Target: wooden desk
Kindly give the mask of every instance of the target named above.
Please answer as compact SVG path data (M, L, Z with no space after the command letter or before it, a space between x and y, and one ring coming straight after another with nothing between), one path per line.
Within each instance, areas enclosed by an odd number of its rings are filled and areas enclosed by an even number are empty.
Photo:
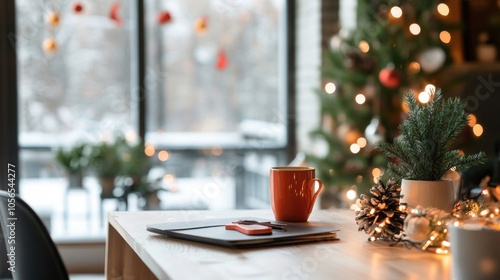
M358 232L353 210L315 210L308 221L316 223L325 222L332 223L340 229L338 235L341 240L335 241L253 249L233 249L168 238L146 231L146 225L171 221L196 220L206 218L240 217L249 216L273 219L272 210L197 211L112 212L108 214L109 224L106 254L106 271L107 279L238 279L414 279L451 279L451 257L420 251L414 248L408 249L402 245L390 247L385 243L371 243L367 241L368 236L363 232Z

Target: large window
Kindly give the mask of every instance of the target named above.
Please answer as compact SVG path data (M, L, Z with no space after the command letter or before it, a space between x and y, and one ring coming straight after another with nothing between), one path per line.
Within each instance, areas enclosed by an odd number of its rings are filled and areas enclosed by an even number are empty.
M155 150L150 156L154 166L163 170L169 186L182 188L182 184L200 187L204 195L223 192L223 196L215 197L203 206L216 209L221 198L230 198L224 207L252 207L268 200L266 192L261 190L265 167L286 163L287 135L287 55L286 0L230 1L217 0L205 1L112 0L92 1L41 1L17 0L17 36L20 158L24 185L28 187L44 179L63 178L63 173L54 160L55 149L81 142L92 142L106 140L116 132L140 134L140 127L145 127L145 142ZM143 5L145 14L137 15L138 5ZM144 84L140 83L139 73L144 73ZM55 181L64 188L64 179ZM138 48L139 43L143 43L144 49ZM32 195L36 199L49 199ZM144 19L144 26L137 23Z
M163 2L151 0L147 2L147 19L154 19L162 11L171 15L171 21L161 24L152 20L147 20L148 70L147 74L148 96L148 132L215 133L240 132L250 120L255 124L284 125L285 107L283 103L284 79L283 74L284 54L285 26L283 1L191 1L176 0ZM274 131L274 135L260 135L284 140L281 134L285 130L279 129Z

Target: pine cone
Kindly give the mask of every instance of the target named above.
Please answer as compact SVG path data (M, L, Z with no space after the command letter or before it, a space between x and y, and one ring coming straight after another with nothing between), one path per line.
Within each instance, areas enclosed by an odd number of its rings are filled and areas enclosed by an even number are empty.
M358 231L364 230L370 236L369 240L372 241L379 239L390 241L397 241L400 234L402 234L404 222L407 214L400 209L401 189L394 178L389 180L385 186L379 178L378 184L370 189L371 197L362 193L357 202L359 207L355 212L356 216L355 220L359 226Z

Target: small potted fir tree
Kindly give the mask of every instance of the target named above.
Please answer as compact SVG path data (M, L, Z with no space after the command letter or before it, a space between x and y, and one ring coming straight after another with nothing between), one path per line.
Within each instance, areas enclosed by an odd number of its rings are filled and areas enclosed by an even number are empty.
M409 109L408 118L399 126L400 134L392 143L384 142L379 142L376 147L389 157L388 173L399 181L401 180L401 192L404 196L401 201L411 207L415 207L419 205L423 207L434 207L451 212L455 198L455 193L451 181L442 179L443 175L451 169L459 171L484 162L487 158L483 152L465 157L459 150L452 149L464 127L468 124L468 115L465 111L465 103L458 97L444 100L440 90L436 92L429 92L431 99L427 104L420 104L412 93L405 94L404 100Z

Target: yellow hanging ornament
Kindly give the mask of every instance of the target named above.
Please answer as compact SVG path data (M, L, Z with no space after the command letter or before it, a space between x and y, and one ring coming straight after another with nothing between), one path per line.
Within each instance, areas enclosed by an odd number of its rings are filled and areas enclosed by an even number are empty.
M50 11L47 16L47 22L52 26L58 26L60 22L60 17L58 12L54 11Z
M44 50L44 51L49 52L53 52L58 49L56 48L58 47L56 42L55 39L51 38L48 38L44 40L42 46Z

